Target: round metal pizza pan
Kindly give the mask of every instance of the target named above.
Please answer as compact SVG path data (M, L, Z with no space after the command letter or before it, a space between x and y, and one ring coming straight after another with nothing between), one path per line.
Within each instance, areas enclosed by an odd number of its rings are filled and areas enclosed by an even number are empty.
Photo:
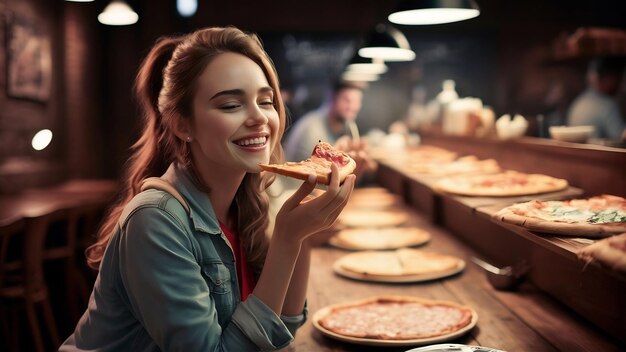
M459 273L464 270L466 265L465 261L461 260L457 266L449 270L425 274L403 275L374 275L357 273L344 269L341 265L341 258L334 262L333 267L334 272L341 276L357 280L369 282L390 283L412 283L430 281L445 278Z

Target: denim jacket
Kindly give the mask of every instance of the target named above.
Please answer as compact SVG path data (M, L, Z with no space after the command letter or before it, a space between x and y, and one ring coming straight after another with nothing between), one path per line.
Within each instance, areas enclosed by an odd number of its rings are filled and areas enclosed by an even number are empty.
M233 252L219 225L208 196L197 189L184 169L172 164L162 178L174 186L188 203L190 210L189 215L180 202L169 193L161 190L151 189L141 192L126 206L120 218L117 229L106 249L88 307L71 336L60 346L60 351L270 351L284 347L292 341L296 329L306 321L307 309L301 315L293 317L278 316L258 298L251 294L245 301L241 301Z

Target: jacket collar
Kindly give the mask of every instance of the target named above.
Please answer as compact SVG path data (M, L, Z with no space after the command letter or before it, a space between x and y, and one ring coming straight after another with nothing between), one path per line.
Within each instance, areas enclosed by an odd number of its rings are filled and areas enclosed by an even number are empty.
M208 195L204 192L199 190L192 180L192 176L187 169L175 162L170 165L168 169L162 177L176 188L187 202L190 209L190 217L196 230L214 234L221 234L221 229Z

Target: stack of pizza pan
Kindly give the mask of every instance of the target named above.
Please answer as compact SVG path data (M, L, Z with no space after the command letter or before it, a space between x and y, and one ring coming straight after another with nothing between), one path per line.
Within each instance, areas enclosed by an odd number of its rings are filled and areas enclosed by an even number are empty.
M339 218L340 230L328 241L332 246L353 252L343 256L334 263L333 269L339 276L366 282L403 283L428 281L448 277L463 271L465 263L461 258L413 247L427 244L431 237L430 233L410 224L410 215L403 206L401 199L382 188L355 189L347 207ZM357 344L387 346L412 346L451 340L464 334L473 328L478 320L474 309L453 302L428 300L410 296L376 296L360 300L331 305L316 312L312 320L315 328L328 337Z
M381 188L355 189L349 204L339 218L340 230L329 240L329 244L345 250L358 251L341 257L333 266L335 272L342 276L354 279L374 282L401 283L426 281L451 276L463 270L466 264L462 259L422 249L410 248L426 244L431 238L430 233L414 226L408 226L409 214L396 196Z

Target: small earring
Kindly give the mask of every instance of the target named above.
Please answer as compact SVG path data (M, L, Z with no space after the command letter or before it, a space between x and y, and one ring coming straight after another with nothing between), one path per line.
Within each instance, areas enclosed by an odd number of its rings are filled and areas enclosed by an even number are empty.
M189 143L192 141L192 138L189 136L187 136L185 140L188 144Z

